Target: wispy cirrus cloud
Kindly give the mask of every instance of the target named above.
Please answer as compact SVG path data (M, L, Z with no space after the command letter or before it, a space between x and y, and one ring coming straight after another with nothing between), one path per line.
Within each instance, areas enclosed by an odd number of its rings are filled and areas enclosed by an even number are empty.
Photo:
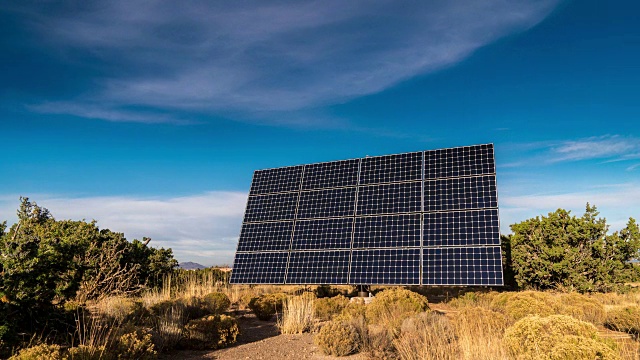
M195 261L205 265L232 264L248 194L239 192L209 192L207 193L181 197L153 198L115 196L97 197L67 197L39 195L30 199L50 210L55 219L96 220L100 228L107 228L117 232L123 232L128 239L141 238L145 236L152 238L151 246L173 248L174 256L180 261ZM0 201L0 220L5 219L11 222L16 222L15 212L19 204L18 196L1 196Z
M633 137L627 137L616 135L606 135L576 140L566 141L551 146L551 162L572 161L591 159L605 159L615 161L640 158L640 139Z
M154 122L149 116L130 113L129 106L145 106L161 111L219 115L232 113L241 117L274 120L286 113L295 118L305 118L301 112L324 105L344 102L357 97L378 92L414 76L437 70L463 60L475 50L503 36L535 26L551 12L560 0L471 0L409 2L379 1L374 3L362 1L289 1L271 2L249 1L221 2L193 1L179 2L157 1L135 2L118 0L71 6L34 3L8 5L6 9L17 14L42 41L60 50L60 61L80 61L87 56L101 64L99 75L94 76L93 88L79 90L76 96L62 101L61 105L33 106L39 112L68 112L75 115L112 121Z

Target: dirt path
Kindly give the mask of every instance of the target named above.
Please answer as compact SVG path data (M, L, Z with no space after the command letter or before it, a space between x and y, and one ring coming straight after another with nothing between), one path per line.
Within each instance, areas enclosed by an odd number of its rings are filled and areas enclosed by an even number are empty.
M328 360L337 358L324 355L313 342L313 334L289 335L280 334L274 321L260 321L252 313L239 315L238 322L241 333L233 347L212 351L176 351L172 353L160 355L159 359L164 360L183 359L187 360L206 359L230 360L245 359L259 359L263 360L278 359L316 359ZM347 357L342 357L339 359L354 360L365 360L365 356L358 354Z

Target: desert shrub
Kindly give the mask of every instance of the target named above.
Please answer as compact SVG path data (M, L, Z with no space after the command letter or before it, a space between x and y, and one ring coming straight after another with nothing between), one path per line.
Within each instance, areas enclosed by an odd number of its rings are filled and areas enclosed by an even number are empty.
M399 357L404 360L441 359L459 359L459 349L454 328L445 316L432 312L427 313L420 313L404 320L401 327L401 333L393 342Z
M606 342L599 338L597 329L594 325L571 317L566 315L555 315L544 317L533 315L520 320L510 327L506 329L503 341L508 351L513 355L517 355L519 359L557 359L549 356L554 353L556 346L560 346L558 351L567 352L570 344L574 342L581 346L586 346L587 342L579 342L563 338L569 336L585 338L598 342L606 346Z
M15 355L9 358L9 360L60 360L64 359L62 350L60 346L56 345L41 344L27 348L21 350Z
M174 349L179 344L183 337L184 331L184 326L187 320L184 311L184 307L178 303L166 308L154 318L154 332L153 341L156 348L160 351L164 351Z
M249 304L251 300L255 297L256 297L253 293L249 292L247 293L241 294L238 301L239 307L244 309L249 308Z
M204 300L198 297L194 296L187 297L178 299L179 303L183 304L184 308L185 315L188 320L198 319L210 314L208 306Z
M309 331L312 327L314 319L314 295L309 293L298 296L291 297L285 300L281 317L278 322L278 326L282 333L287 334L298 334Z
M427 298L414 292L405 289L397 288L385 290L377 294L369 305L366 306L366 317L369 322L374 323L382 323L386 326L398 331L403 320L411 315L429 310Z
M595 324L603 324L605 320L606 314L604 307L601 303L585 295L573 292L574 293L562 294L560 295L558 300L559 308L559 313L572 316L575 318Z
M394 343L395 336L392 331L390 331L382 326L377 325L373 325L365 329L367 330L362 333L365 335L362 339L362 352L366 352L369 358L374 359L395 359L398 357Z
M366 319L366 310L367 306L365 304L364 300L359 298L354 298L344 307L339 315L335 317L336 320L347 321L354 319Z
M510 320L515 321L530 315L548 316L556 313L557 301L551 294L542 292L532 291L523 291L521 292L506 292L495 296L490 304L490 308L496 311L503 312Z
M118 360L152 360L157 358L157 353L154 348L154 345L152 341L152 335L149 333L144 333L137 331L133 331L119 337L116 351Z
M324 354L335 356L346 356L358 352L361 344L361 340L357 330L353 325L345 322L333 321L324 325L316 336L314 340L316 344Z
M636 306L630 306L628 307L611 309L607 314L605 322L605 326L613 330L639 335L640 333L640 307Z
M560 338L552 349L549 351L548 358L554 360L577 359L583 359L588 360L592 359L609 360L615 360L620 359L619 355L610 347L604 343L593 339L580 336L570 335L565 335Z
M338 296L320 298L315 300L315 315L318 319L325 320L331 320L334 315L340 314L345 307L349 304L349 299L341 295L336 295Z
M248 305L249 307L260 320L269 320L277 313L282 311L283 302L285 301L287 295L280 293L273 294L268 294L257 297L251 299Z
M112 358L104 345L100 346L82 345L78 345L80 346L69 348L68 351L68 355L70 360L103 360Z
M235 343L236 339L239 334L239 329L236 320L230 316L222 315L211 315L203 318L189 321L185 327L186 337L184 343L187 348L194 349L218 349L229 345Z
M223 313L230 307L231 303L230 299L224 293L218 292L214 292L208 294L204 296L203 300L207 309L209 313L218 315Z

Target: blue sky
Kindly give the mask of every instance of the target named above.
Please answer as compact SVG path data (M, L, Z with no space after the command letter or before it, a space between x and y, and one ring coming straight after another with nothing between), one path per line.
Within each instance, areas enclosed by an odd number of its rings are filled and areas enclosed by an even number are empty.
M195 261L208 265L232 262L252 173L256 169L491 142L495 142L502 232L509 233L508 225L562 207L581 214L587 201L596 204L615 230L623 227L628 217L640 218L640 26L636 25L640 4L635 1L531 1L517 0L392 2L333 1L135 2L57 2L27 1L4 4L0 10L0 154L0 218L13 222L21 194L50 209L56 218L96 219L101 227L123 232L128 238L153 237L152 244L173 248L179 261Z

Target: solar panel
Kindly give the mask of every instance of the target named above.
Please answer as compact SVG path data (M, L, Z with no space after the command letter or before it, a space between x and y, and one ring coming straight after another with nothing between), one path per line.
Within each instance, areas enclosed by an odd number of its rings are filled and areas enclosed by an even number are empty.
M479 145L346 160L255 171L248 200L230 283L263 284L462 285L503 285L494 149L492 144Z

